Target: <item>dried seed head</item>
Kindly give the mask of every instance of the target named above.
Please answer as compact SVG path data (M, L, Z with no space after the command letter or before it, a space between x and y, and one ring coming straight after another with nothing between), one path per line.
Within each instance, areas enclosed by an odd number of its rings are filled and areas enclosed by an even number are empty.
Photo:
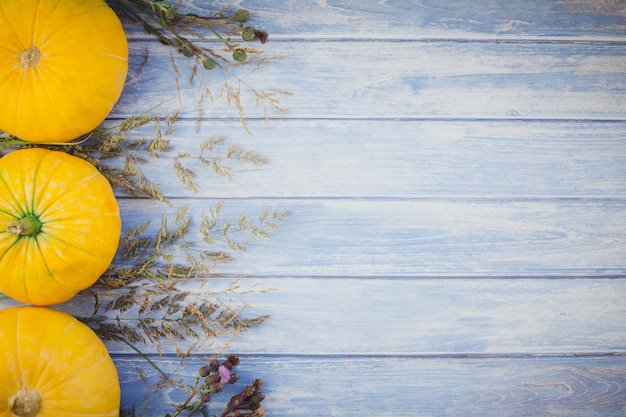
M255 35L254 39L255 41L259 41L263 44L265 44L267 41L269 36L268 33L269 32L257 30L256 32L255 30Z
M212 385L210 384L216 383L221 381L222 377L219 373L215 373L206 377L205 381L207 385Z
M202 377L207 377L211 372L211 367L208 365L204 366L202 366L199 370L199 376Z
M171 3L167 2L163 3L162 3L160 7L164 10L164 18L170 20L174 18L175 16L175 10L172 5Z
M229 381L227 382L230 384L234 384L239 380L240 376L240 375L236 373L232 373Z
M209 365L211 372L214 372L218 370L219 366L219 361L216 359L214 359L210 361Z
M233 52L233 59L237 62L243 62L247 59L247 55L245 51L243 49L239 48Z
M208 70L211 70L215 68L216 64L216 62L211 58L207 58L202 61L202 63L204 68Z
M250 398L250 402L253 404L260 404L265 398L265 394L262 392L255 392Z
M253 383L254 388L257 390L259 390L263 388L263 383L262 379L256 379Z
M229 370L239 365L240 361L239 357L235 355L228 355L226 359L223 364L223 366L226 366Z
M180 51L185 57L189 57L193 56L193 51L191 47L187 45L184 45L181 49L180 47Z
M244 9L240 9L235 13L234 17L236 22L241 24L245 23L250 19L250 15L248 11Z
M239 397L238 396L233 396L228 404L228 408L232 410L234 410L238 408L241 403L241 401Z
M241 36L244 41L250 41L255 40L255 34L256 30L251 26L248 26L244 27L241 33Z

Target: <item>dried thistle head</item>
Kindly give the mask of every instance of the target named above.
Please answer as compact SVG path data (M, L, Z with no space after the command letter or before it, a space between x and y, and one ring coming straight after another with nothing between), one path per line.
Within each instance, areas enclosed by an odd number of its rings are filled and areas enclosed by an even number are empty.
M250 18L250 14L247 10L243 9L238 9L234 15L235 20L238 24L242 24L248 22Z

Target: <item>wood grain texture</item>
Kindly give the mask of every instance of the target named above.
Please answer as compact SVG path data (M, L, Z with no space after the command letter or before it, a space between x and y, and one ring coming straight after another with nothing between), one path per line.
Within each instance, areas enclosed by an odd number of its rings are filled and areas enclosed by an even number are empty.
M626 19L622 2L576 0L495 2L437 1L294 1L236 2L252 12L255 25L271 32L266 52L285 57L255 73L243 68L237 73L248 85L293 93L280 99L289 110L283 120L270 110L268 125L245 85L240 85L250 136L240 126L237 111L219 98L225 79L216 73L192 75L192 66L176 59L181 75L177 84L162 72L171 66L170 52L130 27L132 76L110 123L174 97L157 110L162 113L182 110L172 142L178 151L194 153L199 142L212 135L225 135L227 142L256 150L270 161L262 168L233 163L234 180L223 179L190 159L184 162L198 171L202 189L196 194L182 190L171 172L171 156L145 168L175 200L172 209L119 194L127 226L142 220L147 212L157 217L187 204L195 217L222 200L233 221L240 213L259 214L266 209L290 210L293 214L281 231L269 240L245 240L249 249L215 271L225 275L212 283L218 286L244 274L246 283L277 290L246 295L255 313L272 315L267 323L235 338L228 351L243 355L242 379L265 378L269 416L624 416L625 410L624 323L626 223L625 189ZM155 372L123 345L109 344L120 371L127 405L144 394L137 367L152 381ZM90 300L83 294L61 308L77 314L88 309ZM215 9L215 2L196 0L184 4L192 13ZM203 359L194 356L178 372L191 377ZM177 359L167 355L153 358L166 370L176 370ZM164 414L163 404L153 401L149 415ZM181 401L171 392L165 391L165 402Z
M176 132L169 137L174 152L158 159L149 157L147 152L136 154L151 161L142 167L147 176L159 184L170 197L298 199L311 198L373 198L404 199L455 198L536 199L540 198L621 199L626 193L626 165L622 163L626 145L622 139L626 134L626 124L611 122L480 121L418 120L302 120L286 119L266 126L264 121L249 121L252 136L243 133L239 121L212 120L199 126L195 121L183 120L176 123ZM269 160L262 166L224 161L233 171L233 180L220 177L209 167L202 165L197 158L177 159L198 174L202 187L196 194L181 187L173 169L173 158L182 153L197 155L200 143L213 136L223 136L227 139L209 157L221 156L233 145L256 151ZM148 126L130 133L130 140L141 140L153 134L153 126Z
M268 54L288 57L254 72L245 67L235 72L250 87L265 91L285 90L293 94L284 98L283 103L289 110L289 118L342 119L541 119L623 120L625 116L626 84L622 69L626 67L626 45L619 43L586 44L582 43L457 42L383 41L374 40L365 42L344 42L318 41L314 43L274 42ZM172 67L169 49L157 43L139 42L131 45L131 75L120 101L113 111L112 117L121 117L150 109L167 99L174 98L160 107L163 112L181 109L181 115L195 120L199 113L208 118L238 118L237 111L218 98L224 86L224 78L218 73L202 73L189 82L193 74L189 66L179 66L180 80L177 85L173 77L163 79L163 70ZM262 117L263 113L256 107L254 94L242 83L241 102L249 117ZM140 71L146 45L149 49L149 64ZM214 100L204 96L201 109L198 104L208 87ZM277 116L268 107L268 116ZM238 88L236 80L231 86Z
M304 2L297 0L268 0L261 2L250 0L242 0L230 2L199 0L183 2L183 9L198 14L217 11L226 5L246 8L251 12L254 24L270 32L271 39L307 40L330 39L364 40L371 39L498 39L581 40L624 40L621 36L626 29L625 7L623 1L601 0L514 1L505 3L492 0L483 0L477 3L463 0L452 0L444 3L434 0L394 0L380 1L366 0L357 2L345 0L323 1L319 0ZM141 31L129 27L130 36L145 38Z
M226 218L235 221L241 213L257 216L267 209L289 210L293 214L272 239L250 239L238 233L249 248L213 271L222 275L210 282L212 290L244 275L244 283L276 290L245 295L255 314L270 314L270 321L238 336L225 351L205 349L187 360L181 369L173 345L164 345L161 357L154 346L140 347L160 367L190 379L209 354L240 353L243 384L259 377L266 381L268 416L528 416L609 417L626 415L626 279L626 7L624 1L594 0L507 1L421 0L235 1L185 0L184 9L201 14L228 5L250 9L254 25L271 32L266 54L286 57L256 71L243 66L232 72L242 83L219 72L194 72L193 61L174 57L180 77L174 77L171 51L126 22L130 43L130 72L125 91L106 124L111 125L152 108L161 115L181 110L171 142L177 152L194 154L204 139L214 135L228 138L219 151L234 143L268 157L265 167L233 163L234 180L222 178L189 157L183 162L197 171L201 189L196 195L181 188L171 169L176 153L144 166L146 171L172 199L173 207L118 193L125 227L151 220L157 228L161 217L187 205L196 227L202 214L222 200ZM123 343L107 343L119 370L125 409L145 396L144 386L159 379L153 367ZM289 109L283 119L268 108L268 123L247 86L267 91L286 90L280 101ZM163 416L181 397L168 389L149 399L146 416ZM227 104L223 94L225 80L240 91L250 134L240 124L238 110ZM84 292L59 308L78 316L90 314L94 301ZM150 126L132 133L131 140L152 137ZM215 414L224 402L216 396L209 411Z
M267 314L271 316L268 323L241 334L229 343L230 351L245 355L323 356L350 355L379 357L382 362L388 356L421 356L436 357L441 355L513 357L527 355L626 354L623 338L626 327L624 320L615 319L626 315L626 306L621 302L626 295L626 281L591 279L450 279L380 278L376 279L287 277L259 280L253 277L240 282L243 288L271 289L271 292L257 292L241 297L252 306L246 314L255 315ZM60 308L76 316L92 311L93 301L88 295L81 295ZM116 354L129 354L133 352L125 343L109 343L109 350ZM204 286L212 289L224 287L230 280L216 277ZM174 354L175 348L164 343L161 353ZM123 321L134 316L132 311L120 316ZM231 295L224 295L223 300L238 299ZM184 349L189 344L181 343Z
M266 210L288 210L293 213L282 230L271 239L247 239L244 234L240 239L251 248L215 271L236 276L240 274L262 277L282 276L409 277L449 276L522 277L560 276L565 277L621 277L626 271L626 204L623 200L583 200L571 199L537 200L429 199L419 200L339 199L236 200L223 200L225 218L235 224L239 215L259 216ZM188 206L197 227L201 216L221 200L183 199L170 209L162 204L131 200L121 200L125 224L130 227L144 222L147 211L159 219L162 214L172 215L177 208ZM216 249L227 248L226 242L222 242ZM153 229L161 226L159 220L154 222Z
M358 356L324 357L243 357L240 372L243 381L252 381L261 371L265 376L267 398L264 402L271 416L308 416L359 417L364 415L380 417L467 416L543 417L548 416L591 417L618 417L624 415L624 397L623 388L626 377L626 363L624 358L588 357L467 358L362 357ZM135 390L139 382L136 372L126 372L121 377L125 395L124 400L129 403L143 395ZM195 359L188 362L178 373L192 379L195 372L207 360ZM145 368L145 363L129 357L116 357L116 362L121 369L129 370L137 366ZM165 369L176 369L176 361L158 358ZM208 409L208 413L217 413L224 403L216 396L213 408ZM164 402L181 400L170 393L164 393ZM146 376L154 380L154 372L146 368ZM230 390L225 395L228 399L236 390Z

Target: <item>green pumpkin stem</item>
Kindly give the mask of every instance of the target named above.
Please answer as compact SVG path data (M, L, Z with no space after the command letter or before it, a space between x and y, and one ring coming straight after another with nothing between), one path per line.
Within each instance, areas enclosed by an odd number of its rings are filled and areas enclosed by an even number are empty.
M17 221L10 223L7 227L6 231L10 234L24 236L33 236L37 234L40 230L42 224L37 217L31 214Z

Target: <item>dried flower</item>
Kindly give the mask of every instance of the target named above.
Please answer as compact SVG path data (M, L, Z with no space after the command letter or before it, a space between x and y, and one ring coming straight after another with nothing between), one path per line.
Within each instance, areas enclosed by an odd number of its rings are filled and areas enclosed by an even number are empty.
M207 366L204 366L199 369L199 376L203 378L208 376L211 372L211 368L209 365L205 365Z
M264 44L267 42L269 36L267 31L256 30L254 33L254 40L260 41L263 45Z
M239 357L235 355L229 355L225 361L224 364L224 366L228 367L229 370L232 370L233 368L238 366L240 361Z
M231 305L230 294L257 291L243 287L237 278L226 288L212 293L209 286L196 293L184 289L186 283L207 281L213 278L211 271L217 264L231 260L237 251L245 250L245 245L231 237L231 232L247 232L251 238L268 237L287 218L289 212L263 212L255 222L249 215L241 215L236 225L223 219L223 205L219 203L198 219L192 219L183 206L169 216L163 216L161 227L151 228L149 221L136 225L128 225L124 231L119 245L119 258L86 293L93 296L94 305L91 314L78 318L91 326L103 340L121 341L133 346L140 344L154 344L159 350L161 340L177 341L193 348L189 350L178 350L182 358L213 341L218 336L233 336L246 329L264 322L268 316L245 317L248 305ZM168 138L175 130L176 114L164 118L154 115L141 114L127 119L114 128L97 130L81 142L47 146L82 158L96 166L118 191L170 203L166 195L142 171L142 165L154 160L174 160L173 171L179 176L182 186L200 187L193 182L194 173L183 165L192 155L179 155L173 158L163 157L175 151ZM224 156L218 149L224 148L225 137L211 137L200 144L197 157L201 164L219 175L231 177L232 173L227 161L258 164L267 162L262 156L234 145L227 146ZM7 136L0 138L0 148L14 148L37 146ZM216 359L200 371L204 376L218 371L220 364ZM239 359L231 354L224 365L229 371L238 364ZM199 232L201 239L193 241L190 237L190 231ZM183 261L176 261L172 255L175 251L184 257ZM228 378L220 376L219 381L231 382L232 372ZM213 249L218 243L231 249ZM145 135L146 130L154 132L152 139ZM225 293L229 295L225 301L220 295ZM196 339L189 345L188 339Z
M220 382L224 383L228 383L231 379L231 375L230 371L226 366L222 365L223 366L220 366L218 370L220 377Z
M214 373L209 375L208 375L205 380L205 381L208 387L209 386L215 383L217 383L221 381L222 377L219 373Z
M224 384L220 382L213 382L209 387L209 388L212 393L217 393L222 391L224 386Z
M176 406L176 412L167 416L172 417L177 417L186 411L190 411L185 417L189 417L204 408L205 404L209 402L214 395L223 391L225 383L233 384L239 379L239 375L230 371L239 364L239 357L230 354L221 364L214 358L209 365L205 365L200 368L186 400L180 405ZM265 416L265 411L260 403L265 399L265 394L259 390L264 386L260 379L256 379L251 385L247 385L237 394L232 396L221 415L223 417L232 417L239 416L250 417ZM207 377L206 372L211 372ZM229 380L225 381L227 375ZM202 380L206 375L206 380ZM207 415L203 410L203 415Z
M209 365L210 372L216 372L218 369L220 365L219 366L219 361L216 359L212 359Z
M195 79L196 69L200 67L210 71L216 68L223 70L228 77L236 81L237 88L232 88L227 80L219 96L227 101L228 105L234 104L245 130L250 132L244 120L241 95L245 93L252 94L256 104L263 112L264 117L268 120L267 109L272 109L282 116L287 112L279 100L279 96L291 94L281 90L265 91L250 85L235 72L230 70L231 66L252 65L255 71L263 66L282 58L278 56L266 56L263 50L248 46L243 50L235 40L241 38L244 25L251 17L247 10L242 9L230 14L227 8L203 15L182 12L179 8L180 1L176 5L160 0L107 0L111 7L117 11L121 18L130 19L129 24L135 24L143 28L149 35L153 36L161 43L179 52L182 56L192 59L194 75L190 81ZM255 29L251 40L264 44L268 38L267 32ZM207 87L197 89L202 92L199 101L200 111L205 98L218 96ZM180 75L176 59L172 57L172 74L178 79ZM210 38L217 39L219 43L205 41ZM246 29L246 40L250 37L249 29ZM145 62L149 59L146 53Z
M145 343L156 344L159 351L162 338L169 341L197 339L186 352L176 345L177 353L183 358L203 346L203 342L220 335L235 335L240 331L263 322L268 316L247 318L242 315L248 306L234 306L220 299L221 294L242 292L237 279L224 291L194 293L182 290L189 281L206 281L213 277L211 271L217 263L229 261L237 251L245 250L245 244L232 239L229 230L245 231L253 238L268 237L290 213L265 211L255 222L247 215L241 215L236 225L221 217L222 204L218 204L200 219L192 219L184 206L172 216L163 216L161 226L152 231L149 221L126 228L120 244L120 257L123 262L114 264L89 291L93 295L94 307L91 317L78 317L92 327L102 339L125 342L140 353L136 345ZM200 186L195 182L196 174L184 164L193 157L217 174L228 178L232 178L231 162L267 163L262 156L232 144L223 156L215 151L224 138L212 137L201 143L197 157L186 153L172 154L174 148L169 140L177 114L162 118L156 115L141 114L127 119L115 128L98 129L79 142L53 147L82 158L96 166L119 192L148 198L171 204L161 188L143 173L142 165L166 155L173 161L173 170L183 188L196 192ZM209 70L219 67L253 93L259 106L274 108L281 116L286 112L277 97L289 93L282 91L264 92L248 86L245 82L229 72L229 66L255 63L254 70L281 57L265 57L262 51L251 47L240 48L237 35L244 40L266 42L269 33L243 25L250 20L250 12L242 9L230 15L225 9L207 16L181 12L178 5L162 0L107 0L122 18L130 19L163 44L191 59L195 76L197 66ZM213 394L222 391L225 383L236 384L240 375L231 371L239 364L239 357L230 356L220 365L217 359L200 368L188 399L176 409L175 417L187 411L189 416L202 410ZM264 396L254 384L243 389L241 407L248 406L251 411L242 415L259 416L260 404ZM236 106L245 129L239 89L226 82L220 96ZM151 125L156 133L152 139L129 138L129 132ZM0 147L27 147L34 146L0 134ZM173 383L173 379L151 362L163 377L160 386ZM203 241L192 241L188 231L199 229ZM216 242L224 243L231 250L211 249ZM203 34L216 37L221 43L207 42ZM174 261L173 250L185 258L184 262ZM171 64L177 77L178 73L174 57Z
M253 417L264 417L266 416L266 412L264 408L262 407L258 408L260 409L255 410L255 411L252 416Z

